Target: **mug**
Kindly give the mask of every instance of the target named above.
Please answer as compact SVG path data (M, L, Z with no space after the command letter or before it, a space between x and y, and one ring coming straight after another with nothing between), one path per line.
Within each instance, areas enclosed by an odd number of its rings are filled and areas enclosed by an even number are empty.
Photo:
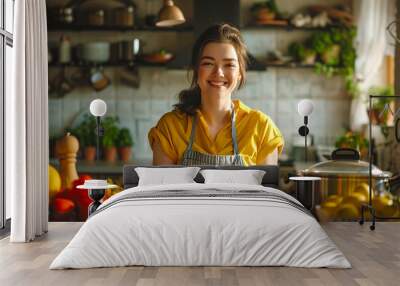
M100 70L94 70L90 77L90 81L92 86L97 92L102 90L106 88L110 83L110 79Z

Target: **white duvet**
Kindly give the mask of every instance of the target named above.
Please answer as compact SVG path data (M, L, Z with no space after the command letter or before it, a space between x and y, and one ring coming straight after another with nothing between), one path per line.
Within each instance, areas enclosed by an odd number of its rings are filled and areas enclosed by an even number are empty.
M72 240L50 265L50 269L103 267L136 265L157 266L271 266L316 267L348 268L352 266L313 217L288 204L260 198L232 197L187 197L158 198L118 201L138 192L154 191L183 190L205 192L209 189L221 191L236 191L257 190L279 195L298 203L295 199L279 190L260 186L232 184L198 184L194 183L158 186L144 186L128 189L110 198L99 209L104 209L88 219Z

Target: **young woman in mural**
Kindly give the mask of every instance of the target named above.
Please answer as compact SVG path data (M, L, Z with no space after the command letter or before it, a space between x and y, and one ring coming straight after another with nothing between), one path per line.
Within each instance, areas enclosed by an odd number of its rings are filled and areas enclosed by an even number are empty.
M279 154L282 150L284 142L281 133L270 118L259 110L251 109L239 100L232 100L231 96L236 88L241 88L245 81L246 74L247 52L241 36L239 30L227 24L218 24L210 27L198 38L193 48L191 64L192 80L190 88L179 92L179 102L175 106L174 110L163 115L155 127L151 129L148 135L153 152L153 165L170 164L193 165L250 165L277 164Z

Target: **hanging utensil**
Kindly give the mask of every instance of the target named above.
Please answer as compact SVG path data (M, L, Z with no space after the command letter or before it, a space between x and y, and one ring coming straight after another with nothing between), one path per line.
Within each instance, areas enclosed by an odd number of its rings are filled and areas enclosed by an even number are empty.
M53 83L51 84L54 88L54 92L51 93L53 97L57 98L61 98L63 97L74 89L74 85L67 79L65 72L65 67L63 67L60 72L58 76L55 78Z
M98 92L103 90L108 87L111 83L110 79L109 78L104 72L102 69L103 68L94 68L91 72L90 78L90 82L95 91L97 91Z
M122 83L134 88L139 88L140 86L140 76L138 70L135 66L133 66L131 67L122 69L119 71L119 75Z

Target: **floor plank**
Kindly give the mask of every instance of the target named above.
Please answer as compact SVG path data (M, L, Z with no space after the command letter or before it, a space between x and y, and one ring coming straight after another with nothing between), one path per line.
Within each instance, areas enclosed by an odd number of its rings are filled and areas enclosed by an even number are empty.
M48 233L31 243L10 243L8 238L0 240L0 286L29 285L71 286L76 285L125 285L148 286L178 286L183 285L206 286L225 285L236 286L295 285L315 286L320 285L332 285L383 286L399 285L398 273L400 273L400 222L378 222L376 231L370 231L368 225L360 226L355 222L335 222L322 225L331 238L335 242L352 264L353 269L317 269L277 267L127 267L73 270L64 270L50 271L48 267L57 254L62 250L80 228L81 223L50 223Z

